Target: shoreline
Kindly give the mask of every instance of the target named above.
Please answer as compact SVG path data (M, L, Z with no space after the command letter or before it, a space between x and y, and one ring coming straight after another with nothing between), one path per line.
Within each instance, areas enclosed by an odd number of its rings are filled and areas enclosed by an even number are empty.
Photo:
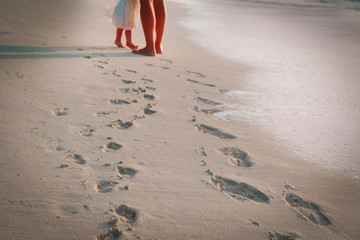
M234 101L222 91L233 89L251 69L214 57L185 40L186 31L175 25L174 21L187 12L177 4L168 3L169 23L167 27L164 46L166 54L153 58L134 56L127 50L113 48L96 50L104 56L93 55L87 58L93 51L73 49L61 57L25 59L5 59L0 57L1 69L1 167L0 181L2 186L0 197L2 207L0 225L6 239L90 239L111 233L111 226L121 230L125 239L239 239L267 239L270 235L295 233L302 239L356 239L359 233L357 226L359 211L359 184L343 176L317 168L298 159L260 130L239 122L225 122L212 116L213 111L223 109L218 103L230 103ZM105 46L104 41L113 35L113 29L103 20L93 20L92 16L101 16L100 3L84 1L92 12L80 23L94 26L79 33L93 38L89 46ZM327 220L315 223L309 219L309 213L320 216L314 209L300 209L288 196L299 195L305 202L317 204ZM81 46L81 36L69 35L64 31L50 46ZM21 41L7 36L0 45L27 46ZM41 45L40 37L35 36L30 45ZM104 36L92 35L100 25ZM139 28L134 34L138 40L143 36ZM79 25L67 31L72 32L83 28ZM11 11L5 18L11 20ZM110 52L119 57L109 57ZM80 57L71 58L75 53Z
M354 22L356 13L346 9L338 9L332 5L331 10L325 11L320 3L314 3L317 7L308 11L305 6L278 6L270 1L266 4L239 2L232 2L233 8L212 1L208 4L199 2L184 4L195 9L189 10L191 15L179 21L181 26L188 30L189 36L185 38L216 56L242 64L246 62L256 68L243 76L240 84L226 93L235 99L225 112L217 114L222 119L243 122L262 129L274 136L274 141L288 148L301 159L331 171L335 171L355 180L359 180L358 143L360 130L357 123L360 119L358 108L360 102L357 91L360 87L356 79L360 73L356 66L356 58L359 54L357 40L360 36L358 28L348 23ZM239 22L238 31L231 27L231 22ZM226 15L224 20L221 14ZM217 42L222 43L218 47Z

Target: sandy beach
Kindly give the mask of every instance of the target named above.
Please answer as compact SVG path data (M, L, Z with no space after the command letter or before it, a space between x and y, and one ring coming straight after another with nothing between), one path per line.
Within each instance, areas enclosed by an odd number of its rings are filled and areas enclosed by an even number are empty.
M153 58L134 55L129 49L117 49L114 44L115 30L106 17L105 8L111 1L80 0L76 1L21 0L17 1L3 0L0 7L0 186L0 223L1 239L327 239L357 239L360 234L360 200L359 182L347 176L304 161L274 139L272 135L252 125L237 121L224 121L215 116L237 100L226 93L238 88L245 75L256 70L248 65L224 60L207 52L186 40L187 32L175 23L187 14L187 9L176 3L168 2L168 20L164 43L165 54ZM134 41L141 46L145 45L140 25L134 32Z

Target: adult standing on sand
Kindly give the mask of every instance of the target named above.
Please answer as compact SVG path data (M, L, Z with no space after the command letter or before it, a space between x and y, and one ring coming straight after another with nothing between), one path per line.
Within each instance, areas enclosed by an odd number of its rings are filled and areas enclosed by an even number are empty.
M134 53L147 56L154 56L157 54L163 54L162 45L162 41L166 23L166 9L164 0L140 0L141 7L140 10L140 15L146 42L146 46L139 50L133 50L133 54ZM154 30L156 33L156 38L154 42Z

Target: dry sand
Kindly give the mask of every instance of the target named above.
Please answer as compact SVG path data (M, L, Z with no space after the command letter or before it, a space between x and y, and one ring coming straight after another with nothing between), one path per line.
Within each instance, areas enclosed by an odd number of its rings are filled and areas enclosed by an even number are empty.
M105 17L104 6L110 1L15 1L6 0L1 2L0 107L0 156L1 214L0 227L2 239L103 239L244 239L356 239L360 236L359 183L338 174L320 169L295 158L290 152L259 130L238 122L226 122L213 117L212 113L223 109L222 103L235 101L223 93L239 84L245 72L256 70L216 58L188 43L184 38L186 33L173 22L186 13L179 5L168 3L169 18L164 47L166 54L153 58L134 56L129 50L114 48L114 30ZM141 28L135 31L135 42L143 44Z

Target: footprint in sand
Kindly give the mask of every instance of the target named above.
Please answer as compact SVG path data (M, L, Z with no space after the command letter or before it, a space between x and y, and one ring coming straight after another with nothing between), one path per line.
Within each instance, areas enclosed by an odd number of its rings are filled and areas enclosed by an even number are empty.
M202 163L201 166L207 166L207 162L204 160L202 160L201 163Z
M320 211L320 207L313 203L304 200L299 196L293 193L286 192L284 195L285 199L288 204L296 209L304 218L309 220L315 224L319 225L323 225L325 226L331 224L331 221Z
M230 91L225 89L220 89L219 92L222 93L228 93Z
M237 182L233 180L221 177L221 176L214 175L209 169L207 172L211 177L211 182L217 187L226 193L230 196L235 198L239 200L243 200L247 199L252 200L257 202L261 202L268 203L270 199L267 195L262 192L254 187L246 183Z
M148 86L144 87L148 90L152 91L156 91L156 88Z
M136 82L137 81L127 80L122 79L122 82L125 84L135 84Z
M134 209L127 206L123 204L115 208L115 210L116 214L126 222L131 223L136 221L138 217L138 213L137 210Z
M116 166L115 169L118 174L119 178L122 179L126 177L128 178L132 178L136 173L136 170L133 169L128 167Z
M140 240L142 239L134 230L133 226L130 225L135 222L138 217L138 211L125 205L121 205L112 210L117 214L117 217L113 216L111 218L107 223L109 227L102 233L97 235L96 238L98 240L123 239L136 239Z
M252 165L252 164L249 159L248 154L240 149L235 147L232 147L228 148L223 148L219 150L226 156L230 156L230 162L236 166L245 167L251 167Z
M154 100L155 98L155 96L150 94L143 94L143 97L146 99L150 100Z
M73 160L78 164L82 165L86 163L86 162L82 156L83 155L77 154L76 155L73 151L69 151L67 157L66 155L66 159L70 159Z
M189 71L187 71L187 73L192 74L198 77L204 78L207 77L203 74L199 72Z
M145 93L147 90L145 88L139 87L137 88L132 88L132 91L138 93L138 94L143 93Z
M147 92L147 90L155 90L153 89L148 88L150 87L141 88L143 87L139 87L137 88L123 88L117 89L122 93L129 93L133 92L138 94Z
M297 189L291 185L290 184L286 184L285 187L286 189L290 190L297 191Z
M120 110L111 110L107 111L103 111L97 112L97 113L98 116L102 116L103 114L103 116L112 114L116 114L120 112Z
M153 67L155 65L148 63L144 63L145 66Z
M140 112L142 113L136 114L134 116L134 120L140 119L144 119L145 117L145 116L144 112Z
M158 111L152 110L152 107L155 105L148 104L144 109L144 113L148 115L151 115L157 112Z
M195 100L198 102L206 104L215 106L220 107L224 107L224 104L210 100L200 97L197 97Z
M52 112L54 116L65 116L67 113L69 109L67 108L55 108L57 109L53 109Z
M217 113L222 112L222 110L214 109L201 109L200 111L206 114L208 114L213 115Z
M84 136L88 137L92 135L92 134L95 130L96 129L86 128L88 129L81 130L80 133L83 137Z
M187 79L188 82L201 85L211 87L215 87L217 86L213 84L203 83L196 80L188 79Z
M95 190L99 193L107 193L111 191L112 191L113 187L117 184L119 183L112 181L102 180L98 182L97 183L95 187Z
M136 103L139 101L135 99L134 100L120 99L110 99L109 102L113 104L127 104Z
M115 121L108 125L109 126L113 128L122 129L127 129L131 127L132 125L133 127L133 122L131 121L123 121L119 119L116 121Z
M104 64L108 64L108 62L106 61L96 61L99 63Z
M96 64L96 65L93 66L99 68L101 69L103 69L105 68L101 65Z
M128 93L132 90L129 88L121 88L117 90L120 91L122 93Z
M174 64L173 63L171 60L165 59L159 59L159 61L165 62L170 64Z
M123 77L121 75L116 72L118 71L114 71L113 73L112 71L112 75L116 76L117 77Z
M269 232L269 234L268 239L271 240L294 240L298 238L299 237L296 233L292 233L282 234L278 233L275 231L271 232Z
M81 164L82 165L86 163L86 162L81 155L77 154L76 155L75 153L73 158L74 160L77 164Z
M142 78L140 79L146 83L150 83L154 82L154 80L146 78Z
M126 71L132 73L136 74L138 72L136 70L126 69Z
M109 151L115 151L120 149L121 147L122 149L122 145L119 144L114 142L110 142L105 145L101 146L101 150L106 152Z
M201 155L205 157L208 156L207 151L206 153L205 147L202 147L200 150Z
M197 106L192 107L191 110L195 112L200 112L210 115L208 114L212 115L223 111L224 110L214 109L200 109L199 106L195 105Z
M145 64L146 66L151 67L156 67L168 70L169 68L170 70L170 67L162 66L155 66L154 64L146 63Z
M118 227L118 219L114 217L113 216L107 224L109 225L109 228L104 231L104 232L97 235L96 238L98 240L103 240L118 239L122 236L123 232Z
M222 131L217 128L213 127L203 124L198 125L197 123L196 128L197 126L197 131L209 134L223 139L236 139L236 136L226 133Z
M16 77L21 79L24 78L24 74L20 73L21 72L16 72Z

